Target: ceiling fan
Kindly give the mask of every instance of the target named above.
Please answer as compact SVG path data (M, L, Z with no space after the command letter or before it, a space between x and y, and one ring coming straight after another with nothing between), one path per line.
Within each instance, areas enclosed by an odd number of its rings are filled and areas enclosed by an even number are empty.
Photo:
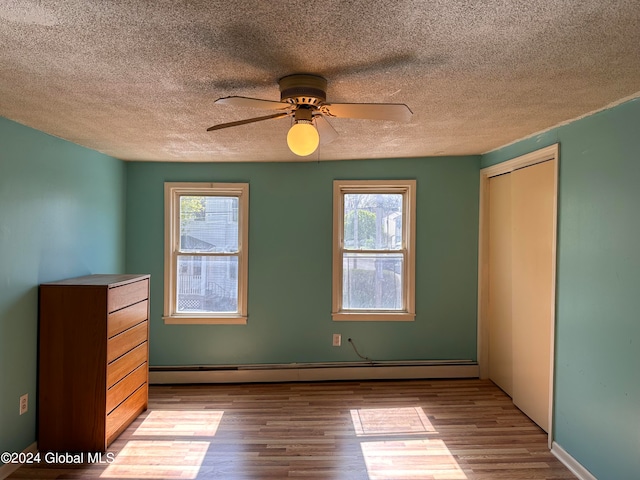
M320 144L326 144L334 140L339 135L326 119L327 117L384 120L408 122L413 114L406 104L365 103L327 103L326 98L327 80L321 76L306 74L295 74L280 78L279 83L281 97L280 101L265 100L238 96L232 96L218 99L213 103L226 105L255 108L276 111L268 115L215 125L206 130L212 131L272 119L292 117L294 122L287 135L287 143L293 153L300 156L307 156L314 152Z

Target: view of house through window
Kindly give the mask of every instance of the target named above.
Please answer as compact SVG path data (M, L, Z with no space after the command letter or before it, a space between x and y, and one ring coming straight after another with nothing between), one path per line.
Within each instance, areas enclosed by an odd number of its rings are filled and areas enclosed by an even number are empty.
M180 196L180 245L177 257L178 266L177 285L177 312L238 312L238 286L237 282L238 256L238 198L221 196L185 196Z
M334 212L333 319L338 320L367 320L378 319L409 320L414 318L413 266L414 250L413 246L415 215L415 180L401 181L334 181Z
M404 256L402 252L402 226L403 194L388 194L352 193L344 195L344 244L343 267L343 309L378 309L400 310L404 308L402 295L403 283Z

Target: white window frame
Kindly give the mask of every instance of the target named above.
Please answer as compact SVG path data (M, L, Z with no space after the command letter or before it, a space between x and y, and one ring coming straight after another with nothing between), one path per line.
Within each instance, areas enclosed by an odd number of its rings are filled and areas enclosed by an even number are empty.
M333 248L332 303L332 317L334 321L415 321L415 249L416 215L416 180L335 180L333 190ZM367 194L384 193L403 194L402 248L396 252L404 254L403 302L405 307L401 310L351 310L343 309L343 254L349 251L344 248L344 194L361 193ZM361 250L354 251L366 253Z
M246 324L248 315L247 310L248 268L248 231L249 183L187 183L165 182L165 247L164 270L164 313L163 317L165 324ZM180 196L225 196L238 198L238 222L239 228L238 243L238 313L178 313L176 308L177 294L177 263L180 238Z

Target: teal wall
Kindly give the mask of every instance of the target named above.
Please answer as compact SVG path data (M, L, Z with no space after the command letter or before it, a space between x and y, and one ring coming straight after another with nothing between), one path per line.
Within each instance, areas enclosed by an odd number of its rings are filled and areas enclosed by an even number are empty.
M477 265L479 161L477 157L368 160L332 162L201 164L136 162L127 164L127 212L126 231L127 271L151 273L150 365L170 365L322 362L360 360L346 341L351 336L362 354L377 360L476 359ZM199 325L164 325L163 320L163 251L164 233L163 186L165 181L250 182L248 324L240 326ZM331 318L332 192L334 179L391 179L417 178L417 229L416 320L412 322L333 322ZM331 347L332 333L342 333L343 347Z
M0 451L21 451L35 441L37 362L37 287L39 283L91 273L121 272L124 268L124 217L125 171L123 162L0 118ZM19 417L19 396L29 393L29 412Z
M558 253L557 281L554 436L556 442L600 480L640 478L640 138L640 98L485 155L482 159L482 167L489 166L554 143L560 142Z

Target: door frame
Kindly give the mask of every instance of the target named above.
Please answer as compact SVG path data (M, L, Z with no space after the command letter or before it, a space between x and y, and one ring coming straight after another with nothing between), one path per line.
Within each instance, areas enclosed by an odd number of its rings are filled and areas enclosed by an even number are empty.
M552 260L552 289L554 296L552 304L551 321L550 356L549 415L549 423L548 442L550 448L553 440L553 404L555 328L556 287L557 229L559 152L559 143L549 146L512 159L480 170L479 227L478 284L478 328L477 337L478 359L480 378L488 378L489 336L488 320L489 250L489 182L490 178L550 160L555 160L554 183Z

